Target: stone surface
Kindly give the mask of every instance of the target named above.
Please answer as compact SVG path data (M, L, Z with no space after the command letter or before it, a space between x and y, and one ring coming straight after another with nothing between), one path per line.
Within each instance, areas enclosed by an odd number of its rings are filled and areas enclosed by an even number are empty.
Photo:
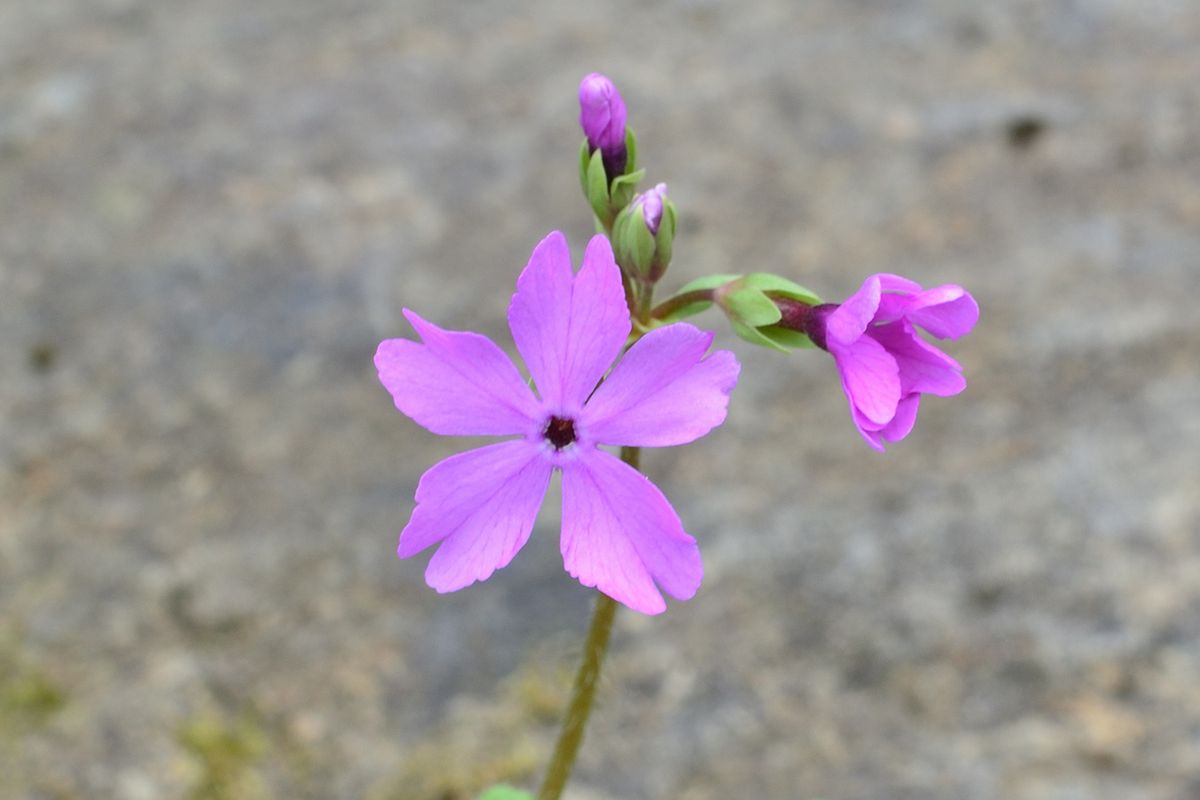
M608 71L623 89L651 181L668 181L682 222L667 290L706 272L776 270L835 300L876 270L968 285L984 307L977 333L950 348L969 374L964 396L926 402L913 436L881 457L856 437L830 360L815 352L784 359L720 334L745 365L728 424L694 447L648 454L645 465L701 541L708 572L701 594L654 620L623 614L574 798L989 800L1186 800L1200 789L1200 320L1192 295L1200 257L1200 9L1190 1L911 2L492 4L206 0L2 0L0 25L0 798L276 797L465 800L491 779L531 785L551 743L590 597L561 570L552 502L525 553L486 584L442 597L422 585L423 559L400 563L391 554L421 471L462 444L431 436L399 415L375 380L370 357L379 338L409 334L398 309L505 340L505 304L530 248L551 228L566 229L578 254L592 227L577 185L576 81L589 70Z

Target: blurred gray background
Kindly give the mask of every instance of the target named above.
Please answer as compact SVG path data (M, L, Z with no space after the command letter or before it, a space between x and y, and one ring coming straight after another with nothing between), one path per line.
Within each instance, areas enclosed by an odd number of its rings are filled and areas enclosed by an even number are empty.
M685 2L588 4L261 0L2 0L0 21L0 798L468 800L493 779L533 786L555 733L591 596L562 571L553 497L524 553L487 583L444 597L423 586L424 557L400 563L393 550L422 470L470 443L430 435L394 410L370 363L380 338L411 335L398 310L407 305L446 327L484 331L510 348L504 313L517 273L542 235L563 228L579 254L592 226L577 184L577 81L592 69L610 73L624 92L650 182L668 181L683 221L664 292L706 272L778 271L836 300L877 270L968 286L984 310L975 334L947 348L964 363L970 387L960 398L927 400L913 435L881 456L854 433L831 359L818 352L782 357L736 341L718 316L700 317L745 364L726 425L693 447L650 453L644 463L700 541L708 572L699 596L653 620L624 612L571 797L577 800L992 800L1189 800L1200 796L1200 337L1200 6L1190 0Z

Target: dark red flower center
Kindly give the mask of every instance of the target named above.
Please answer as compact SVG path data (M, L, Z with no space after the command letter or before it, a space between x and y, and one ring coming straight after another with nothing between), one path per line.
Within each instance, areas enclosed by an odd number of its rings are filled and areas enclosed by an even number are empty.
M551 417L544 432L545 437L557 450L561 450L576 441L576 434L573 420L569 418Z

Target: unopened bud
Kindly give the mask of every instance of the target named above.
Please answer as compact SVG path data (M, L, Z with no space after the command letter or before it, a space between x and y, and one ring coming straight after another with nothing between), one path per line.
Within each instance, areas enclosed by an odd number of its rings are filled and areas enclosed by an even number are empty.
M676 224L676 209L666 194L666 184L660 183L653 188L635 197L632 201L617 217L613 227L613 243L616 260L627 273L649 283L657 282L662 277L670 263Z
M641 206L645 223L651 234L656 235L659 231L667 188L666 183L659 183L654 187L635 198L633 206Z
M602 152L606 162L610 162L616 168L618 160L620 168L611 172L609 177L614 177L623 171L626 145L626 107L620 94L610 79L599 73L591 73L582 80L579 89L580 123L591 148Z

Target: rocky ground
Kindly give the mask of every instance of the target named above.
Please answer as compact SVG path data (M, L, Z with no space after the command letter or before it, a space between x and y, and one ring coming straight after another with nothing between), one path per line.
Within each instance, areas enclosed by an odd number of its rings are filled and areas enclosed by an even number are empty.
M551 742L591 597L561 570L552 501L523 555L487 583L444 597L422 585L423 558L400 563L392 553L422 470L460 447L403 419L376 380L370 358L380 338L410 335L399 308L508 341L503 315L516 273L544 233L562 227L580 253L591 224L577 185L576 82L591 69L611 73L625 92L651 181L667 180L683 219L667 289L707 272L778 271L838 299L877 270L968 285L984 308L978 331L952 346L970 380L963 397L927 401L913 436L880 456L854 434L832 364L819 352L780 357L719 334L745 365L728 424L694 447L650 453L644 463L701 542L708 572L701 594L654 620L624 613L572 797L576 800L994 800L1187 800L1200 796L1200 321L1193 295L1200 261L1200 6L1186 0L812 2L540 4L287 0L2 0L0 17L0 798L469 800L489 780L533 785Z

